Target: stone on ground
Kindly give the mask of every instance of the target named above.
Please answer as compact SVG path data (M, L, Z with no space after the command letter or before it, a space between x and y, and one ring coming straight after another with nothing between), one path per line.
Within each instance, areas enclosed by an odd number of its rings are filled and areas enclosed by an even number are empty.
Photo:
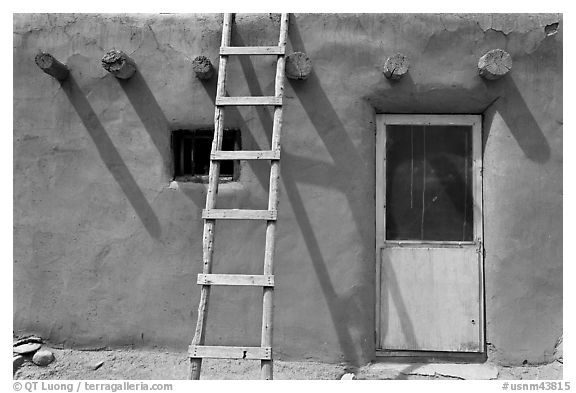
M25 359L22 355L16 355L14 356L13 357L13 374L16 373L16 372L20 366L24 363Z
M341 380L356 380L356 376L352 373L345 373L341 378Z
M98 370L104 363L104 361L98 361L91 363L89 367L90 367L91 370Z
M38 343L42 344L43 343L43 339L41 337L33 336L29 336L31 337L27 337L16 340L13 344L13 346L18 346L23 344L32 343Z
M42 366L46 366L54 361L54 356L52 352L48 350L43 349L36 352L33 357L32 360L36 365Z
M29 354L35 352L40 349L42 345L41 343L33 342L29 343L27 343L19 345L14 346L13 348L13 352L19 354Z

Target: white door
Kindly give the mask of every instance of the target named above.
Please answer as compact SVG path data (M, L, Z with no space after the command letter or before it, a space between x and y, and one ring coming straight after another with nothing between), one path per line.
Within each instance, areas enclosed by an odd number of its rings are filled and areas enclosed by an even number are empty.
M376 316L377 348L381 353L403 351L484 352L482 225L482 190L481 117L477 115L377 115L377 146L376 211L377 299Z

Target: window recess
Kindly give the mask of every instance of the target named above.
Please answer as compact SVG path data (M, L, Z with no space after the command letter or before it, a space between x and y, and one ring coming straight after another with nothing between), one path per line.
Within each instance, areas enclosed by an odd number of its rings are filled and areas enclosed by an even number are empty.
M179 181L199 182L204 183L208 182L211 148L214 132L213 130L201 129L197 130L176 130L172 132L173 172L174 180ZM231 160L221 161L219 181L236 181L239 177L239 162ZM223 135L222 146L222 150L229 151L240 150L240 132L236 129L225 129Z

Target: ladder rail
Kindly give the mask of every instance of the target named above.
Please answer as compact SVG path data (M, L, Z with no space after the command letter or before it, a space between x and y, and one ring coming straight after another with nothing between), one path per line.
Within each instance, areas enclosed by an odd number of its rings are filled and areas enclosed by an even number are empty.
M273 287L264 287L263 292L262 321L261 342L261 347L272 347L273 335ZM275 221L267 221L266 232L266 239L264 265L264 275L273 275L273 262L275 249L276 231L277 226ZM277 212L279 199L278 196L279 186L280 164L280 160L271 161L268 209ZM274 111L273 128L271 146L271 150L280 150L281 131L283 116L283 106L275 106ZM280 97L283 101L284 92L285 74L285 55L278 55L275 84L275 96ZM286 48L289 17L289 13L283 13L281 17L279 39L278 47ZM269 380L273 379L273 359L268 360L261 360L261 378Z
M202 285L196 326L192 345L200 345L204 344L208 307L211 285ZM214 234L215 220L211 219L204 220L203 241L203 274L211 274L214 246ZM216 204L216 197L218 189L218 183L220 171L220 161L210 160L208 189L206 200L206 209L213 209ZM221 150L224 126L224 109L216 105L215 110L215 128L211 151L213 152ZM220 56L219 63L218 78L216 96L221 97L225 95L225 87L228 56ZM229 46L231 37L232 14L226 13L223 17L223 25L221 41L221 46ZM190 358L190 365L189 374L190 379L199 379L201 370L202 358Z

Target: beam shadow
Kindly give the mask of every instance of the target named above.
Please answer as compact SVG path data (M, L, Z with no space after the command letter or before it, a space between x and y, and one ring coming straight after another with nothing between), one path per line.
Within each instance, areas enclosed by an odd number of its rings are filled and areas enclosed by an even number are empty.
M205 186L201 188L199 187L191 188L185 185L180 185L179 190L195 204L199 209L203 209L205 205L205 201L207 190L207 184L197 184L200 186Z
M149 135L153 143L163 159L163 163L167 176L172 179L172 174L170 168L172 167L171 152L171 132L168 121L162 109L155 98L140 71L138 69L135 74L127 80L115 78L125 93L140 119ZM183 185L180 189L196 206L204 206L205 190L199 193Z
M138 69L130 79L118 79L109 74L109 77L116 79L120 86L121 86L144 126L155 146L163 159L164 167L166 171L170 166L170 138L168 121L165 116L162 110L139 70Z
M498 98L489 106L485 112L485 117L483 127L483 152L485 148L490 132L495 113L498 112L502 117L512 135L527 158L538 163L545 163L549 160L551 152L550 147L541 129L528 106L522 97L518 88L511 75L506 75L502 79L495 81L483 81L488 89L495 92Z
M496 110L501 114L511 133L527 158L535 162L544 163L550 159L550 147L532 112L522 97L512 75L506 75L501 80L489 81L481 78L486 90L477 92L464 89L445 88L427 92L420 91L409 73L398 81L387 81L394 86L394 95L390 95L388 89L378 90L364 98L381 113L480 113L484 115L482 131L482 151L484 152L489 135L493 118ZM451 97L450 104L446 105L446 100L441 97Z
M158 219L153 210L114 145L87 99L71 74L66 81L61 82L61 86L78 115L93 141L103 162L114 178L126 196L148 233L155 239L159 239L161 232L161 227Z

